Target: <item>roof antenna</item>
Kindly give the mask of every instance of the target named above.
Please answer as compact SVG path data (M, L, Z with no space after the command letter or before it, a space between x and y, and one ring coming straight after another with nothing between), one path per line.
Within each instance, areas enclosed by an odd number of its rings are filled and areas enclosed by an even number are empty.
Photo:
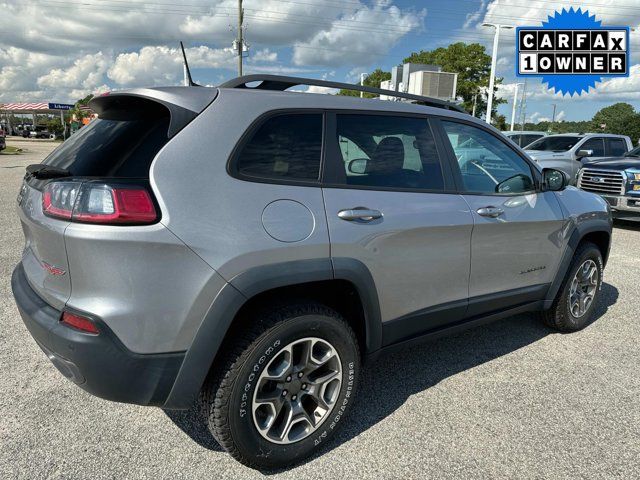
M183 57L184 77L184 86L200 86L193 81L190 71L185 51L184 46L182 41L180 41L180 45Z

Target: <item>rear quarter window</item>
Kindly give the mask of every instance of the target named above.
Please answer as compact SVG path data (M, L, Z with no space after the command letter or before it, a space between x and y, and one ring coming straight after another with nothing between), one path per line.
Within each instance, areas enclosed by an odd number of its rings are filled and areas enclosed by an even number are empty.
M241 147L232 164L232 169L240 176L249 178L291 181L319 181L322 144L322 113L302 114L282 114L271 117L266 120L251 133L248 140Z

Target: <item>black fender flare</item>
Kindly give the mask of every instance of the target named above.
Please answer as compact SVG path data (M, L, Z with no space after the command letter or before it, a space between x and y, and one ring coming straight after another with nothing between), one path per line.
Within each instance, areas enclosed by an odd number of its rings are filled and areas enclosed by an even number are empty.
M604 265L606 264L611 242L612 225L610 220L600 219L594 219L574 226L559 265L555 278L550 287L545 298L544 305L544 309L550 309L569 268L576 250L581 240L590 233L601 232L609 234L609 248L603 258Z
M319 281L336 280L344 280L352 283L360 296L364 311L365 325L365 354L369 354L380 349L382 344L382 326L378 296L373 278L367 267L360 261L349 258L325 258L302 260L278 263L252 268L238 275L225 285L216 296L205 316L185 356L173 386L163 407L169 409L189 409L196 399L226 335L236 315L245 303L258 294L277 288Z

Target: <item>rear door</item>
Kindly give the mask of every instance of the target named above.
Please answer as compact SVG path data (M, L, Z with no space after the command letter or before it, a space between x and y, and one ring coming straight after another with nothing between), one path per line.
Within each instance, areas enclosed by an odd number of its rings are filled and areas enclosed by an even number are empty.
M453 179L450 169L441 160L438 143L427 118L423 117L371 114L345 114L329 115L323 191L329 230L332 259L336 265L343 259L357 260L366 266L374 280L380 304L385 344L405 339L463 317L467 305L472 219L469 209L462 197L453 191Z
M611 138L607 137L605 142L606 146L606 157L620 157L624 156L627 152L627 144L625 140L621 138Z
M468 317L513 306L542 298L554 277L562 249L563 214L553 192L539 192L534 171L529 163L508 143L494 133L475 124L443 119L441 123L444 135L449 141L450 153L460 190L472 213L474 224L471 245L470 295ZM471 154L465 147L471 139L478 147Z

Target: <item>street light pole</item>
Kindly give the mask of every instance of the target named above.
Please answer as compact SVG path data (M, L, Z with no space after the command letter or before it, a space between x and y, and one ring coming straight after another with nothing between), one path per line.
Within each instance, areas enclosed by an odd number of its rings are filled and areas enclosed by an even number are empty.
M487 26L494 27L495 31L493 45L491 68L490 74L486 116L485 121L491 125L491 120L495 78L495 73L497 60L500 29L502 28L509 29L513 29L513 26L491 23L484 23L483 26Z
M514 96L513 98L512 113L511 120L510 131L514 131L515 117L516 113L516 109L518 94L518 87L524 83L516 83L515 86Z

